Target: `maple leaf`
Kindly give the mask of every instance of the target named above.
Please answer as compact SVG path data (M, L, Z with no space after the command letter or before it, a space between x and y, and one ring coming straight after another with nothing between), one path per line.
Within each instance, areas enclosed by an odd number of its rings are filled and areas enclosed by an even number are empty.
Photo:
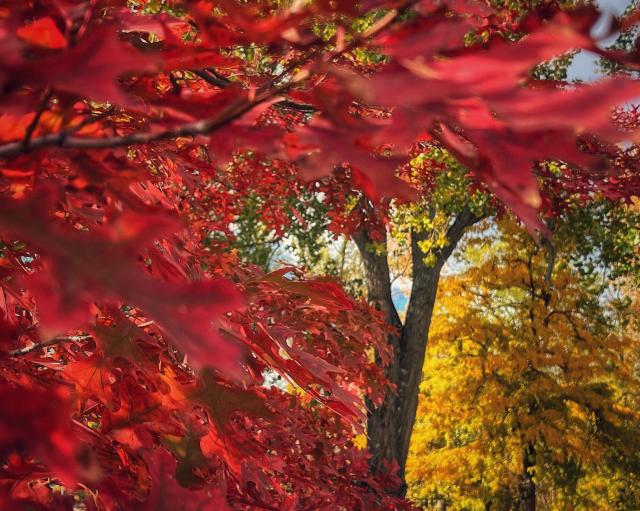
M463 47L464 43L464 37L474 26L467 20L456 21L447 19L443 16L432 16L420 23L405 28L395 33L385 34L377 38L375 42L381 46L385 52L400 61L409 60L417 58L429 59L441 52L449 51Z
M76 480L80 467L76 459L79 449L78 440L71 429L70 416L70 406L61 389L42 390L3 384L0 388L0 407L3 411L0 423L0 458L5 459L7 455L18 452L33 456L48 465L55 477L59 478L67 484L73 484Z
M238 480L242 479L244 464L243 458L253 449L246 439L238 435L231 419L238 413L249 417L254 420L259 418L275 419L272 411L267 407L264 395L259 390L235 388L224 384L216 380L210 371L203 371L200 384L194 391L189 394L191 399L204 407L211 421L207 431L203 432L198 438L198 446L193 446L195 456L215 457L221 459L229 470Z
M154 69L158 57L151 55L144 55L126 43L119 41L115 26L105 25L92 31L75 45L58 54L31 60L9 63L4 72L7 77L6 90L12 90L24 84L30 84L44 87L51 86L62 91L70 92L84 98L121 104L129 104L130 100L124 95L117 81L126 71ZM49 73L50 69L55 69L57 73Z
M121 225L123 232L100 235L67 231L49 224L48 212L54 197L48 190L25 201L6 202L1 208L0 225L31 243L51 258L53 272L24 279L42 306L41 329L48 336L79 326L89 318L89 307L95 296L112 298L140 307L191 357L191 362L196 368L208 364L233 374L238 372L239 347L221 339L212 323L219 315L240 305L239 294L230 282L219 280L188 282L181 285L151 279L133 264L123 264L126 260L133 262L142 246L176 226L164 217L130 216ZM108 235L121 237L120 241L110 241ZM61 293L50 293L57 285Z
M119 359L123 359L132 364L135 364L145 359L144 354L140 346L137 345L138 341L142 341L147 345L158 345L143 329L139 327L115 307L107 308L108 314L113 322L109 325L98 323L92 328L94 337L98 342L105 357L112 361Z
M350 164L356 169L357 183L362 186L362 190L372 199L395 196L410 199L416 198L416 192L406 183L394 176L394 170L401 163L405 163L405 159L393 157L374 157L371 149L357 139L362 133L353 133L334 126L324 120L316 120L287 137L285 144L290 155L295 158L302 171L302 178L309 180L314 180L331 173L335 167Z
M113 402L113 393L111 388L112 380L110 372L112 366L110 365L108 360L98 356L88 358L73 362L64 368L64 374L67 380L74 383L77 397L84 400L91 398L99 402L107 404Z
M362 400L356 393L343 389L333 376L344 370L298 348L290 346L286 339L287 329L280 331L275 331L273 336L262 324L258 324L251 328L243 328L243 335L251 344L254 351L265 360L285 378L295 383L319 401L330 407L350 421L355 428L361 430L365 415ZM319 385L323 388L324 392L319 389Z
M175 472L176 481L183 487L190 487L200 485L200 479L195 475L194 470L205 468L209 465L208 461L201 448L201 439L205 432L199 431L192 427L187 430L183 436L165 435L162 439L164 446L176 457L177 465Z
M354 308L352 303L338 284L328 279L324 280L318 279L312 281L308 280L297 280L292 277L296 274L297 270L292 267L284 267L267 274L261 278L261 282L270 283L274 284L277 289L281 289L307 298L312 304L329 308L341 307L345 310L350 310ZM287 275L291 276L289 279Z
M198 490L187 489L179 485L174 475L176 471L177 462L164 448L157 448L144 454L144 458L147 464L151 481L151 490L147 499L139 508L145 511L205 511L211 509L223 511L231 511L231 508L227 502L222 490L214 487Z
M56 50L66 48L67 44L67 40L60 31L55 22L51 17L38 18L33 22L18 29L17 34L21 39L34 45Z
M611 122L611 117L614 107L637 98L640 93L640 86L637 81L620 78L615 78L586 86L579 86L565 90L526 89L518 91L494 104L495 111L512 129L522 132L544 129L566 129L578 134L583 133L593 133L604 139L616 142L622 140L626 135Z
M272 413L266 405L265 398L258 391L235 388L218 382L210 371L205 370L202 375L200 387L191 393L191 399L205 406L208 414L221 432L226 428L232 416L236 413L244 413L259 417L273 417Z
M399 105L392 119L376 137L378 141L389 137L414 139L422 130L431 128L434 123L449 124L461 132L465 142L446 128L436 137L477 174L532 230L546 230L537 217L537 211L542 202L532 170L537 162L553 157L577 164L592 166L597 163L581 154L575 142L575 132L587 131L609 139L620 140L624 136L609 122L610 110L618 104L636 97L639 90L635 82L619 79L563 91L545 88L527 89L520 86L533 66L575 48L592 48L594 44L587 31L597 16L592 9L585 9L570 15L559 13L549 23L537 25L531 33L514 44L500 38L492 39L484 50L464 49L444 60L428 60L430 49L421 57L421 46L416 44L414 56L402 52L399 64L393 64L373 79L374 87L382 104ZM414 108L422 109L421 125L413 122L405 123ZM412 80L402 71L403 67L420 79ZM423 38L430 32L408 36Z

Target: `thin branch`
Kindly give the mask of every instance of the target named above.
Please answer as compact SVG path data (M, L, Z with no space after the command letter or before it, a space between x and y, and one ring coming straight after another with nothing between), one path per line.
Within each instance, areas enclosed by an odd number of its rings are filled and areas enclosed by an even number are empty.
M148 144L152 142L187 136L193 136L210 133L228 124L253 108L258 104L277 95L277 91L272 94L266 95L251 102L246 101L238 102L232 105L219 116L208 118L185 124L175 129L171 129L153 133L147 132L118 136L99 138L90 138L74 136L70 136L68 131L46 135L33 139L28 147L24 147L22 141L10 143L0 146L0 158L10 158L31 150L55 146L67 148L92 149L112 148L130 145L143 144Z
M544 279L547 288L546 292L545 305L547 305L550 299L550 295L549 291L553 285L552 280L553 272L556 260L557 254L556 248L550 239L546 239L542 242L547 248L547 266ZM550 232L553 232L555 222L552 220L548 220L547 225Z
M218 73L214 69L206 68L202 70L191 70L194 74L209 84L222 88L229 87L232 83L229 79Z
M21 356L25 355L42 348L53 346L59 344L63 342L79 342L93 338L91 335L79 335L77 336L71 336L55 337L48 340L37 343L15 350L10 351L9 354L12 356Z
M25 132L25 135L21 143L25 150L30 144L31 138L51 98L52 94L52 89L49 87L47 87L42 95L34 117L30 124L28 126Z
M262 103L275 98L282 93L306 79L311 72L307 69L297 73L285 84L274 86L277 80L272 78L256 95L254 99L243 98L229 106L218 115L185 124L179 127L153 133L133 133L128 135L99 138L89 138L72 136L66 131L58 133L44 135L31 140L28 146L24 145L22 141L12 142L0 146L0 158L12 158L28 151L55 146L63 148L92 149L112 148L130 145L147 144L158 141L176 138L209 134L229 124ZM329 61L352 49L365 40L370 38L388 27L398 19L398 15L415 4L417 0L409 0L401 8L392 10L382 19L361 36L355 38L342 49L331 52L324 59ZM298 65L310 64L310 59L303 59Z
M284 100L276 104L278 107L310 114L318 111L319 110L311 105L297 103L288 100Z

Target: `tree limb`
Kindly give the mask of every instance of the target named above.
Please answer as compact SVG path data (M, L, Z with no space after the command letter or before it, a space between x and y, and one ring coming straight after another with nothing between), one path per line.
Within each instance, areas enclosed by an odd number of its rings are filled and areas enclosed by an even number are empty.
M63 342L78 342L91 339L93 337L90 335L79 335L75 336L71 336L55 337L48 340L37 343L18 349L10 351L9 354L14 357L21 356L28 354L39 349L59 344Z
M21 143L24 148L27 148L30 144L31 139L34 132L46 108L48 103L52 96L52 89L49 87L47 87L42 95L34 117L33 119L26 129L24 138Z
M6 159L17 156L28 151L54 146L67 148L88 149L102 149L141 144L187 136L205 135L222 128L264 102L274 98L308 77L311 72L307 69L297 73L287 82L281 85L275 85L276 79L271 79L259 91L254 99L243 98L229 106L219 115L184 124L178 127L152 133L148 132L134 133L128 135L99 138L91 138L72 136L66 131L41 136L31 140L27 147L22 141L11 142L0 146L0 158ZM410 8L417 0L408 0L399 8L393 9L366 32L355 38L343 48L329 53L324 56L325 60L329 61L352 49L365 40L370 38L387 28L398 19L399 14ZM310 59L300 61L299 65L310 64ZM212 80L214 76L220 79L218 75L208 74L208 79Z
M216 72L216 71L209 68L206 68L202 70L192 70L192 72L207 83L221 88L225 88L231 85L232 83L230 80Z

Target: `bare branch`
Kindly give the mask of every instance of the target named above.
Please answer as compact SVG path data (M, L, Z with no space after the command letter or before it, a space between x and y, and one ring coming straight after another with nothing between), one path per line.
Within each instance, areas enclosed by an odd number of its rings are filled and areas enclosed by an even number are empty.
M39 349L59 344L63 342L79 342L93 338L91 335L79 335L77 336L71 336L55 337L48 340L37 343L15 350L10 351L9 354L12 356L22 356L30 353Z
M70 136L68 131L46 135L32 139L28 147L25 147L22 141L10 143L0 146L0 158L10 158L31 150L55 146L68 148L91 149L111 148L129 145L146 144L156 141L186 136L193 136L210 133L228 124L267 99L278 94L274 93L255 100L251 102L245 100L231 105L225 112L219 116L200 120L185 124L177 128L152 133L148 132L140 132L122 136L98 138L93 138Z
M192 70L193 73L209 84L222 88L226 88L232 84L230 80L218 73L214 70L209 68L205 68L204 70Z
M52 95L52 91L50 87L47 87L45 91L42 94L40 101L33 119L26 129L24 138L21 143L25 149L30 145L30 141L35 130L50 100Z

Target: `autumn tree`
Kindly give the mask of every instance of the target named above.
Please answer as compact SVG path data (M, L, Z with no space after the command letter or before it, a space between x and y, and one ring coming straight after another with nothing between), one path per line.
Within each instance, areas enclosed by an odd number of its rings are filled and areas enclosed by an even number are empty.
M403 467L415 411L427 329L439 271L465 225L476 216L467 203L447 202L450 221L431 215L428 204L443 158L452 158L453 173L481 197L491 194L489 208L511 208L535 235L549 233L539 213L554 217L567 195L587 204L596 192L623 199L638 191L637 154L616 144L636 128L634 112L621 109L611 123L611 109L638 96L637 82L624 76L567 90L538 82L530 72L539 63L581 47L633 69L637 50L605 51L590 34L599 14L588 6L566 13L553 4L538 5L525 17L481 3L416 1L308 2L35 0L4 2L0 8L0 194L2 350L0 361L0 501L4 509L274 509L400 509L408 504L395 495L402 484L388 463ZM254 242L243 238L241 226L260 216L266 230L287 231L294 221L319 226L326 214L336 229L357 239L368 271L370 305L350 297L334 281L307 278L293 267L268 273L239 261L235 251ZM410 217L415 299L402 326L389 299L387 261L378 248L383 244L392 206ZM368 453L354 449L353 438L366 422L368 407L372 473ZM276 373L296 392L265 388L265 375ZM444 238L429 236L431 222L444 229ZM315 214L320 196L331 206Z
M632 191L635 172L631 163L635 149L601 145L595 138L581 140L584 157L604 158L612 165L625 169L621 181L600 177L594 181L581 175L577 168L562 162L539 161L516 152L505 139L502 151L492 145L484 149L500 161L503 169L509 168L512 156L528 171L533 168L545 191L544 202L540 202L536 183L516 183L512 189L486 187L468 176L469 169L477 168L479 161L464 154L465 146L453 144L455 133L442 132L420 133L416 127L419 143L410 148L411 161L397 173L413 186L419 197L409 201L397 200L392 204L380 199L381 194L372 189L374 181L364 181L358 168L341 168L334 179L325 179L315 185L318 192L324 194L329 220L324 222L328 231L352 238L364 264L363 273L369 301L385 313L388 322L395 327L396 333L388 339L396 354L386 373L396 390L389 393L383 406L370 410L368 424L369 448L373 454L372 467L383 472L388 461L395 462L402 476L414 419L427 335L439 277L442 268L466 229L485 215L501 208L492 197L492 193L505 199L515 192L524 200L518 204L518 213L533 230L537 226L543 233L549 230L535 214L540 205L548 225L569 204L588 204L594 192L606 189L609 196L618 198ZM404 274L412 281L411 295L402 321L393 301L392 280L395 262L388 248L399 240L404 260L409 260ZM530 66L532 86L542 79L566 80L566 57L538 67ZM409 123L408 109L420 107L420 101L406 103L402 98L394 108L396 118ZM384 118L388 113L354 104L352 117L373 116ZM403 144L388 129L385 133L384 153L393 156L397 144ZM316 222L305 232L311 235L311 253L318 246L317 241L323 225ZM344 268L346 242L344 237L339 264L328 269ZM521 5L508 12L516 18L523 13ZM419 38L412 30L419 31L420 21L409 28L413 37ZM500 69L498 61L486 60L485 65ZM504 28L505 15L493 21ZM633 111L621 116L633 123ZM389 36L394 45L402 35ZM327 133L321 130L314 133L321 139ZM314 262L303 256L302 262L308 264ZM409 55L402 53L402 59L409 62ZM403 231L400 237L395 236L398 230ZM565 180L571 175L571 185ZM473 30L463 33L469 37Z
M408 470L412 496L426 505L444 504L447 509L512 510L557 509L635 509L640 499L637 447L639 441L637 392L640 384L637 355L638 330L627 322L629 311L623 297L616 293L611 280L600 278L614 268L584 269L582 256L568 251L577 224L560 226L555 241L568 241L551 261L510 218L482 229L465 246L462 271L443 280L430 336L417 423ZM632 224L619 232L638 236L638 217L626 214ZM496 237L487 235L487 229L499 231Z

